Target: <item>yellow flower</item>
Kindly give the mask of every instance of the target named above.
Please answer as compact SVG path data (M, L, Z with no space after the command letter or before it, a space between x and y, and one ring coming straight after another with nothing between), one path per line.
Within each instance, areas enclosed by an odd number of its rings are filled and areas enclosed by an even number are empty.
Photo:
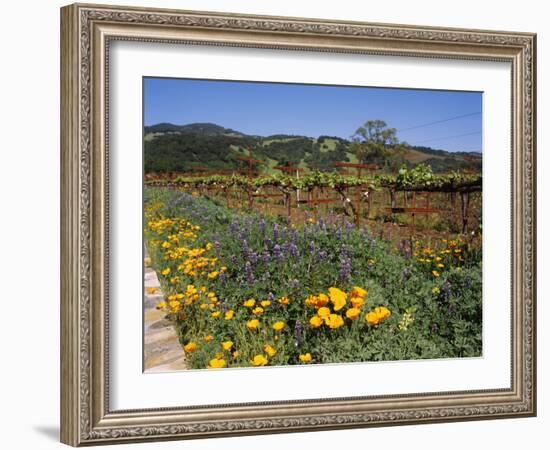
M271 305L271 302L268 300L264 300L260 302L261 306L265 308Z
M256 300L254 299L248 299L242 304L246 307L254 307L256 302Z
M166 241L162 243L162 247L166 249L171 247L171 243L170 243Z
M171 270L168 266L167 268L163 269L161 273L161 274L165 276L169 274L170 274Z
M222 343L222 346L225 351L229 351L233 346L233 342L231 341L226 341Z
M384 306L380 306L375 308L374 310L366 314L365 318L369 325L377 325L391 315L391 311Z
M173 312L176 312L180 310L181 309L181 305L179 301L175 300L177 301L170 301L169 304L170 307Z
M253 319L247 322L247 327L251 330L257 330L257 329L259 325L259 321L257 319Z
M275 331L280 331L285 327L285 323L282 321L278 321L274 323L272 327Z
M251 362L252 365L255 366L265 366L268 362L267 358L264 356L260 354L257 354Z
M258 315L264 312L264 309L261 307L257 307L252 310L252 312L257 315Z
M439 287L436 287L432 288L432 293L436 295L439 295L440 293L440 289Z
M309 322L311 326L315 328L319 328L322 324L322 318L317 315L312 317L311 318Z
M327 307L322 307L318 309L317 313L319 317L324 318L329 316L331 312L329 308Z
M214 279L218 276L218 272L217 271L213 271L208 274L208 279Z
M155 287L148 287L147 289L147 293L151 295L155 294L157 292L157 288Z
M221 311L215 311L211 313L212 317L216 318L220 316L221 315Z
M277 351L275 348L268 344L267 344L263 346L263 350L267 353L269 357L273 357L277 352Z
M329 288L329 293L330 299L332 302L334 306L334 311L338 311L344 307L346 303L347 295L346 293L337 288L333 287Z
M440 263L439 263L435 266L439 268L444 268L444 264Z
M350 301L353 307L354 308L359 309L364 303L364 299L361 297L352 297Z
M351 308L346 311L346 317L350 319L351 320L356 320L360 314L360 310L359 309L354 307L355 308Z
M378 325L378 324L380 321L380 319L378 315L373 311L370 312L365 315L365 319L368 323L370 325Z
M302 362L307 363L311 361L312 359L311 353L307 352L309 353L304 354L300 354L299 356L299 360Z
M325 319L325 323L332 329L335 329L340 327L345 324L344 323L343 319L340 315L334 314L330 314L330 316L329 317Z
M328 303L329 299L329 298L326 294L322 293L317 296L316 307L319 308L323 307L324 306Z
M215 359L211 359L208 366L206 367L209 369L216 369L225 367L225 360L222 358L213 358Z
M309 295L305 302L306 302L307 305L312 306L316 306L318 299L318 297L313 295Z
M200 306L200 309L203 310L207 309L208 307L208 305L204 303L203 302Z
M354 286L350 294L352 298L360 298L364 299L368 294L368 291L360 287Z
M230 320L232 319L234 315L234 311L232 310L230 310L226 312L224 316L225 320Z
M213 338L211 335L208 335L204 337L204 341L207 343L211 342Z
M436 270L432 270L432 275L437 278L438 277L440 276L440 273L437 271Z
M193 353L197 348L197 344L194 342L190 342L184 346L184 351L187 353Z
M277 301L281 304L287 306L285 305L289 305L290 301L288 297L284 296Z
M239 356L239 352L238 351L234 351L232 354L233 358L237 358Z
M162 309L166 307L166 303L167 302L163 301L159 303L158 303L156 307L156 309Z

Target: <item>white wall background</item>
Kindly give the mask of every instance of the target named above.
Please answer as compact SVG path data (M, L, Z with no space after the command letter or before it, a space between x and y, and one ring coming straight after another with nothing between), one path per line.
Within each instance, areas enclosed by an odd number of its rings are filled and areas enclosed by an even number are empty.
M41 449L58 448L59 386L59 67L59 8L63 1L31 1L3 5L1 33L2 65L0 72L0 122L1 126L0 225L0 288L3 313L0 319L0 415L2 448L22 448ZM500 449L543 448L550 424L548 330L544 325L550 309L545 300L550 289L544 282L548 266L542 258L549 249L550 240L543 230L550 228L549 208L542 195L550 188L550 178L543 175L550 167L550 160L545 149L550 143L544 126L550 119L550 95L545 81L550 77L550 32L546 31L549 14L544 9L545 2L526 0L520 2L463 0L459 2L388 0L383 2L267 0L180 0L146 1L132 0L116 3L150 7L161 7L426 25L538 32L538 131L539 215L538 219L539 323L539 416L535 418L279 435L151 444L142 444L139 448L169 448L205 449L217 446L232 449L311 448L333 448L343 443L359 447L393 448L454 449L491 447Z

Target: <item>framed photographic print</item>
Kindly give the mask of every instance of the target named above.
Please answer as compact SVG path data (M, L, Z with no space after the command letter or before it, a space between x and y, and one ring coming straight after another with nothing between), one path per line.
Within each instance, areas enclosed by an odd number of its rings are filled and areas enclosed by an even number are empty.
M75 4L61 9L62 167L62 378L61 439L72 446L129 442L529 416L536 415L535 282L535 137L536 35L526 33L442 28Z

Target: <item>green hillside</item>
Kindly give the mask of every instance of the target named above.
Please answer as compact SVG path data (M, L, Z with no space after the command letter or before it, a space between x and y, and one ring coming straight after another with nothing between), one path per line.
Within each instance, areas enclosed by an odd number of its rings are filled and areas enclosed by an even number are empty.
M144 127L144 158L145 172L168 172L219 171L242 170L246 168L246 163L239 158L251 156L263 163L256 166L260 173L277 173L276 165L292 165L311 170L334 171L336 162L357 162L356 156L350 149L350 141L335 136L321 136L317 138L281 134L264 137L249 135L211 123L199 123L180 125L163 123ZM434 172L444 172L474 168L481 171L482 156L478 153L453 153L426 147L413 147L408 148L401 162L411 167L421 162L431 165ZM368 161L385 166L388 162L383 160Z

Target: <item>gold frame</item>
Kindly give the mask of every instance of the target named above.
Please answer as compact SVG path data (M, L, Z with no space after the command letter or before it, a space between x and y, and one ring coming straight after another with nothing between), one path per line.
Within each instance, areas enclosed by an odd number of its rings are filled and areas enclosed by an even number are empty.
M247 15L75 4L61 9L61 394L61 441L74 446L154 440L321 430L328 429L528 416L536 415L536 337L535 333L536 239L535 132L536 34L410 26ZM114 40L127 40L208 44L212 45L444 58L508 61L512 68L512 237L512 383L509 389L439 393L427 393L364 398L328 399L149 410L110 411L108 394L107 271L108 183L108 115L107 104L109 43Z

